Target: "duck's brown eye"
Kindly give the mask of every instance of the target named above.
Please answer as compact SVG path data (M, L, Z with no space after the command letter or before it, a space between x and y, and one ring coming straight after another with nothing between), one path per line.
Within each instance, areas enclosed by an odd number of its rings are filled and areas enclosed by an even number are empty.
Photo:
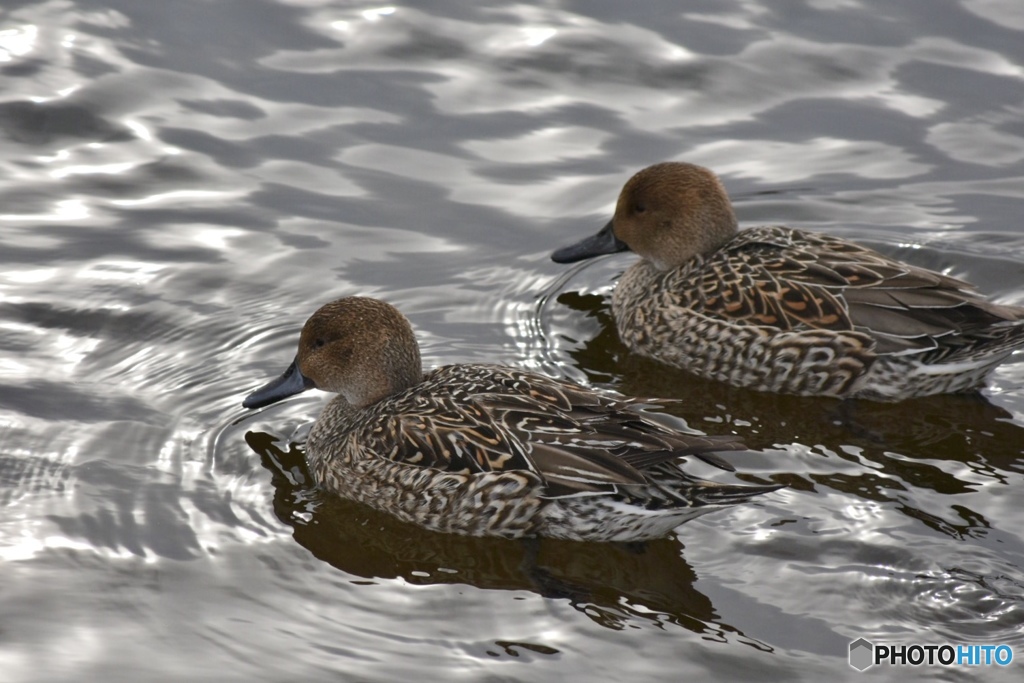
M639 214L643 214L646 210L646 206L642 203L638 202L634 204L633 209L634 213Z
M317 338L314 342L313 344L314 348L320 348L324 346L325 346L326 342L323 338Z

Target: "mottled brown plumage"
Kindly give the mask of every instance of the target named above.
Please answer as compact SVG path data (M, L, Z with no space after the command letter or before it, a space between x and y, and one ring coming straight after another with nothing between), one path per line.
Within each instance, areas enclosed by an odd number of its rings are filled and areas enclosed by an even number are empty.
M422 376L418 347L407 319L386 303L354 296L327 304L313 315L302 330L296 360L284 375L246 398L245 407L259 407L311 387L337 392L313 427L306 445L311 472L322 487L434 530L474 535L545 536L581 540L641 540L663 536L683 521L706 511L704 506L736 502L778 487L725 485L694 479L680 471L677 461L690 455L731 470L713 451L742 449L737 439L680 433L645 419L642 410L647 404L544 376L492 365L449 365Z
M645 259L626 271L613 295L613 310L621 337L637 352L704 376L755 389L788 393L892 400L978 388L988 372L1024 343L1024 308L988 303L969 283L891 259L873 250L836 237L778 226L758 227L740 232L724 189L711 171L691 164L665 163L646 168L625 183L612 222L595 237L554 253L554 260L564 262L630 248Z

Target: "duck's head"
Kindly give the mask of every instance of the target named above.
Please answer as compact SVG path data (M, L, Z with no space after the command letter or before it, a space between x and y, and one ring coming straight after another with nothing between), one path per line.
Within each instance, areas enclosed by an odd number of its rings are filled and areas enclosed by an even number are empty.
M249 395L242 404L247 408L259 408L311 388L342 394L353 407L361 408L416 384L422 380L422 368L419 348L409 321L396 309L383 301L360 297L347 297L328 303L315 312L302 327L296 358L284 374Z
M715 174L708 169L688 163L666 162L647 167L628 180L619 196L613 219L597 234L578 243L555 251L550 258L559 263L569 263L599 255L631 250L652 263L660 270L675 268L695 256L709 254L724 244L737 232L737 222L726 191Z

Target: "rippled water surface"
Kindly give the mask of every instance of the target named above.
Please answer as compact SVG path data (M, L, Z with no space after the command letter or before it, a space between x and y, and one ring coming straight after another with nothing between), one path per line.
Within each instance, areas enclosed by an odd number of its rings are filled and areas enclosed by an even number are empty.
M897 257L972 280L998 301L1024 305L1024 6L1016 0L594 2L420 2L385 7L325 0L8 1L0 10L0 667L7 681L120 680L732 680L1021 680L1024 653L1024 363L1004 364L981 396L940 397L893 406L774 397L736 390L664 370L626 354L610 323L607 295L628 254L569 269L549 262L547 253L604 225L623 180L641 167L667 158L694 161L720 171L743 224L786 223L852 237ZM753 503L703 516L642 550L544 541L538 561L569 592L547 591L524 573L521 544L433 535L313 490L303 464L302 441L326 397L311 394L255 414L240 409L244 394L284 368L304 318L322 302L350 293L377 296L400 306L418 330L427 367L457 361L499 361L626 392L683 399L665 407L697 430L741 434L753 450L730 457L744 474L790 485ZM858 637L890 643L1008 643L1017 656L1010 668L855 671L847 665L847 644Z

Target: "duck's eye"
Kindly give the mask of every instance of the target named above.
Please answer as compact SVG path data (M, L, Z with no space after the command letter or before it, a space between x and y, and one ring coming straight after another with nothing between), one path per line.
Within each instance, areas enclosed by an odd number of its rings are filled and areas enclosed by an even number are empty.
M314 348L320 348L324 346L325 346L326 342L323 338L317 338L314 342L313 344Z
M646 210L646 206L642 203L638 202L633 205L633 210L635 214L643 214Z

